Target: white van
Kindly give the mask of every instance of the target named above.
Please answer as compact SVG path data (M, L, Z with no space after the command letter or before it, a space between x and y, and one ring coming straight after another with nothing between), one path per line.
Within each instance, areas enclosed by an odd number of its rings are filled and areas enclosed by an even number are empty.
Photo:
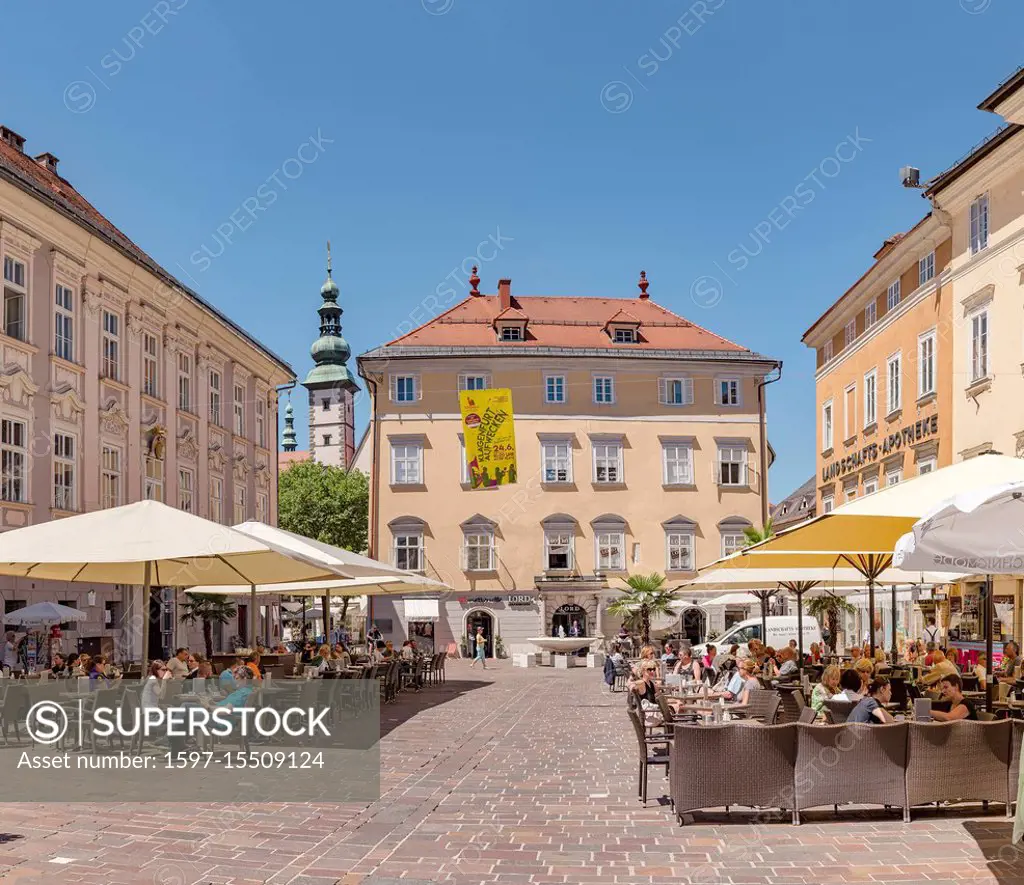
M791 640L798 640L797 616L770 616L766 618L767 640L762 637L762 618L747 619L731 626L725 633L711 642L719 652L726 651L734 644L739 645L742 652L746 653L747 645L753 639L762 640L765 645L773 647L777 651L788 645ZM802 619L803 648L806 655L812 642L823 643L819 623L815 618L805 614ZM695 653L702 656L706 651L706 644L693 646Z

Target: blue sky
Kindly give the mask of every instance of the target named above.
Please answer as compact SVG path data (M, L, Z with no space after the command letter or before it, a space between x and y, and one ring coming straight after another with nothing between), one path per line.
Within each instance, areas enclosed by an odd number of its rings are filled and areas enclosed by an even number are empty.
M647 269L654 299L716 332L785 362L784 379L769 390L769 434L779 457L769 479L776 500L814 472L813 360L800 335L865 269L885 236L909 228L928 208L919 193L899 188L898 167L912 163L928 178L952 163L1000 122L974 106L1019 64L1024 8L1014 0L861 0L857 2L593 2L589 0L451 0L217 4L186 0L108 4L14 4L5 10L3 122L26 137L28 151L56 153L64 175L150 254L292 363L301 377L308 368L324 266L324 240L332 240L346 336L358 354L425 319L438 286L466 290L462 265L490 238L502 246L480 250L484 292L509 275L515 293L632 296L639 269ZM356 411L360 430L369 413L364 400Z

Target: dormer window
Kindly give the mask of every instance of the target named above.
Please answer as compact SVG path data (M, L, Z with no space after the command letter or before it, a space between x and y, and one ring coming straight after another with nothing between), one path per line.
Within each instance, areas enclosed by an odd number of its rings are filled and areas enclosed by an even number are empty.
M612 342L617 344L638 343L640 322L638 317L626 310L618 310L606 323L605 330Z
M614 339L615 343L636 343L636 330L631 328L616 328L614 331Z
M520 341L524 340L523 329L520 325L505 325L499 328L500 340L505 341Z

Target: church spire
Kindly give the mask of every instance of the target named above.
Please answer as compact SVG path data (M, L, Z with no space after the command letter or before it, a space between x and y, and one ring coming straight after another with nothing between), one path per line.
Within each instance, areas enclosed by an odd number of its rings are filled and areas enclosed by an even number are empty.
M343 311L339 304L340 291L332 276L332 258L329 240L327 246L327 278L321 288L322 303L318 310L320 321L319 328L320 336L312 345L310 353L315 365L303 383L308 388L319 385L330 386L341 384L358 390L358 386L346 364L351 354L350 347L341 334L341 318Z
M294 426L293 406L289 401L285 408L284 429L282 436L282 450L285 452L295 452L297 449L297 443L296 432Z

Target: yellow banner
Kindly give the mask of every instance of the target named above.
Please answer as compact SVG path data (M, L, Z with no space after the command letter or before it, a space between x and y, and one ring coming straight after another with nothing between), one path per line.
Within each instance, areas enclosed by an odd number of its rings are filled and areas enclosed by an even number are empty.
M499 486L518 482L515 446L514 419L510 389L460 391L460 402L468 471L472 489Z

